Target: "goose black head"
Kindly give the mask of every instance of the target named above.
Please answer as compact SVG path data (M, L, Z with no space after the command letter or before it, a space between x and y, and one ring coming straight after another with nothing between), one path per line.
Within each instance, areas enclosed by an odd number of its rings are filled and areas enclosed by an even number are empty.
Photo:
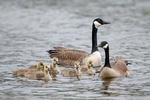
M110 46L109 45L107 41L103 41L97 46L102 48L104 49L106 49Z
M106 24L110 24L110 23L103 20L99 18L95 18L97 19L94 19L93 23L96 28L97 28L102 25Z

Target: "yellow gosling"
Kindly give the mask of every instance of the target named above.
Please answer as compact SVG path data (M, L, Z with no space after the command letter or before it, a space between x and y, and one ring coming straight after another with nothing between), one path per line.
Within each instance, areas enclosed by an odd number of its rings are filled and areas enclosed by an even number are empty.
M52 65L50 67L50 75L51 75L53 79L55 79L58 73L59 75L60 71L58 67L58 58L54 57L52 59Z
M50 74L49 73L50 69L50 65L49 64L45 64L44 69L44 76L43 81L47 82L51 80L52 80L52 78Z
M16 77L25 77L25 73L32 69L35 69L33 70L38 69L39 66L44 66L43 62L38 62L38 64L37 65L33 65L25 69L21 69L14 71L13 72L13 76ZM42 71L44 67L42 67L41 69Z
M74 69L65 69L61 71L62 76L67 77L77 77L78 80L80 80L79 76L81 75L81 71L80 64L79 62L75 62L74 65Z
M93 61L91 60L90 59L87 63L87 69L86 73L89 75L94 75L96 71L93 67Z
M24 76L27 78L35 80L41 80L44 76L43 70L44 68L44 63L42 62L38 62L37 64L37 68L35 69L30 69L26 72L25 72Z

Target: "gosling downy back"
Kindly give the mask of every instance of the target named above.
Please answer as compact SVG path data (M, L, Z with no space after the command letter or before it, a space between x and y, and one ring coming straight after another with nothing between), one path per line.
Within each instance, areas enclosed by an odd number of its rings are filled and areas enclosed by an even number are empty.
M25 72L29 71L27 70L29 69L18 69L20 70L13 71L13 76L16 77L24 77Z

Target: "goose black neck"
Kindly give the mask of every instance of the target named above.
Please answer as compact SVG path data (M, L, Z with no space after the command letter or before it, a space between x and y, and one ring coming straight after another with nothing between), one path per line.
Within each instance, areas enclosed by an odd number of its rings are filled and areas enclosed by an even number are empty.
M109 47L103 50L105 50L105 63L104 67L108 67L111 68L109 58Z
M96 52L94 51L98 51L97 42L97 29L93 23L92 28L92 49L91 53Z

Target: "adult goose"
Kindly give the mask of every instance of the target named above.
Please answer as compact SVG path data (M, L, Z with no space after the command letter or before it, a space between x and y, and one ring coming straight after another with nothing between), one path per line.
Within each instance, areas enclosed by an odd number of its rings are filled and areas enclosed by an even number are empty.
M89 60L93 61L93 65L96 66L100 66L101 64L101 55L99 51L98 52L97 41L97 35L98 27L105 24L109 24L110 23L106 22L99 18L95 18L97 19L94 19L92 26L92 48L91 53L88 53L84 51L80 50L75 50L62 47L54 47L53 46L54 50L49 50L48 53L49 53L51 58L56 57L59 59L59 64L62 66L73 66L75 61L79 61L82 66L82 64L85 65Z
M100 42L102 43L97 46L100 47L104 49L105 53L105 62L104 67L100 70L99 75L100 77L104 79L109 78L121 77L125 77L129 76L130 73L125 62L121 56L116 56L114 61L110 63L109 58L109 45L107 41L102 41L104 42Z

